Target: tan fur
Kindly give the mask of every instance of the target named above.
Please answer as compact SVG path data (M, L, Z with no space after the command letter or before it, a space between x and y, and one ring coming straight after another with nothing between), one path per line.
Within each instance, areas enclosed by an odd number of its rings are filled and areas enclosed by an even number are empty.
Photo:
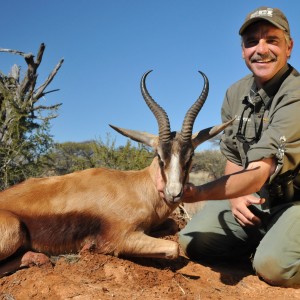
M94 245L99 252L117 255L161 257L166 258L176 258L178 254L178 247L176 243L153 238L144 233L150 233L151 229L164 222L172 211L177 207L178 203L170 204L161 199L155 185L155 176L159 167L156 157L150 166L140 171L126 171L112 170L103 168L86 170L62 176L36 179L30 179L0 193L0 259L2 260L12 255L21 247L31 250L52 255L79 251L86 245Z
M0 211L0 233L1 237L0 250L0 260L2 260L8 257L18 249L23 243L25 241L23 232L22 231L20 222L17 217L11 213L7 211ZM3 242L5 241L9 241L7 243Z
M173 259L177 257L179 252L177 243L171 241L155 238L148 235L161 224L165 222L168 216L179 204L188 175L194 150L202 142L214 136L231 124L233 120L219 126L205 129L190 136L189 129L192 125L207 96L208 90L208 80L204 74L205 83L202 93L187 113L183 125L182 132L171 132L168 125L169 121L165 112L150 96L146 90L144 81L149 71L141 79L141 88L144 99L158 121L161 136L110 126L123 135L151 147L158 156L153 161L149 167L139 171L123 171L100 168L81 171L63 176L35 179L30 179L0 193L0 271L7 272L11 266L22 266L31 265L36 260L36 264L46 261L44 255L35 255L30 252L22 258L18 257L20 250L33 251L53 255L74 252L93 247L99 252L107 254L119 255L155 257ZM165 183L163 200L156 187L156 177L159 171ZM18 264L6 262L13 254L18 258Z

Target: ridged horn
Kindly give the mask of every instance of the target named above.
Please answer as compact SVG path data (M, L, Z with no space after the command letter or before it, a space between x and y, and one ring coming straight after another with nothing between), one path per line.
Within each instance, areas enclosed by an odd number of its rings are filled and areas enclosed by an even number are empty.
M156 103L150 95L146 87L146 78L149 73L153 71L152 70L145 72L142 77L141 82L141 91L144 99L146 103L154 115L157 121L159 129L159 138L162 143L166 143L170 141L171 139L170 124L169 119L165 111L161 106Z
M209 87L209 83L208 79L204 73L200 71L197 71L203 76L204 80L204 85L200 96L190 108L187 112L184 119L181 132L181 135L184 142L188 142L191 138L193 129L193 127L195 120L205 101L208 95Z

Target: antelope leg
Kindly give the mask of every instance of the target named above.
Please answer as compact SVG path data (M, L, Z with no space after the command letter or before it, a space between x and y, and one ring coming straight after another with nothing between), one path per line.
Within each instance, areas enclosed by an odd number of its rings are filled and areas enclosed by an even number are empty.
M125 240L122 244L121 249L118 254L121 254L126 256L147 257L163 258L170 259L176 259L179 255L179 247L177 243L169 240L159 239L148 236L142 232L134 232L125 238Z
M153 237L161 237L169 235L173 235L177 233L179 231L179 227L175 220L168 218L167 220L158 226L154 228L150 231L149 235Z

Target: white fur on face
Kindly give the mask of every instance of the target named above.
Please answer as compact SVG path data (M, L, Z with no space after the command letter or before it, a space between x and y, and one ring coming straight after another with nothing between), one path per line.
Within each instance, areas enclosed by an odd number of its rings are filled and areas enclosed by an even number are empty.
M179 157L178 153L173 153L171 157L169 168L169 171L167 177L167 185L166 190L169 195L173 197L177 196L181 193L182 189L181 176L181 169L180 164Z

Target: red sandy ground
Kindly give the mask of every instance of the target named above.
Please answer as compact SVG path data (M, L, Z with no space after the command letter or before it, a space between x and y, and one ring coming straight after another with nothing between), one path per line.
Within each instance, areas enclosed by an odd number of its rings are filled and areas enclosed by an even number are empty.
M144 258L126 259L98 254L86 253L80 256L62 256L56 259L52 264L20 270L13 274L0 279L0 299L10 300L43 299L51 300L70 299L78 300L101 299L146 299L236 299L251 299L255 300L274 299L300 299L300 289L272 287L260 280L253 272L249 262L220 262L209 265L198 264L187 259L183 254L176 261L170 261L159 259L148 259ZM176 240L176 236L167 238Z

